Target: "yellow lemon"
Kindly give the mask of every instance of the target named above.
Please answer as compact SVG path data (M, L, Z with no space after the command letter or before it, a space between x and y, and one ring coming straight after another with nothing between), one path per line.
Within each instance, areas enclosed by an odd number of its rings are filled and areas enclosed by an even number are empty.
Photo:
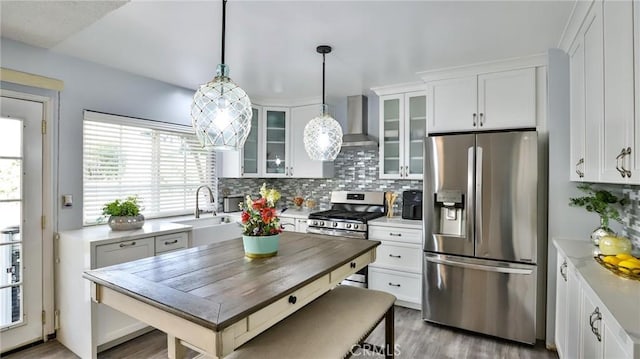
M610 264L617 265L623 260L614 256L605 256L603 259L603 261Z
M625 267L629 269L631 269L640 268L640 263L635 261L629 260L625 260L618 263L619 268L620 267Z
M635 262L640 264L640 259L638 258L633 257L631 258L626 260L630 261Z
M622 260L627 260L633 258L635 258L629 254L623 253L616 255L616 257Z

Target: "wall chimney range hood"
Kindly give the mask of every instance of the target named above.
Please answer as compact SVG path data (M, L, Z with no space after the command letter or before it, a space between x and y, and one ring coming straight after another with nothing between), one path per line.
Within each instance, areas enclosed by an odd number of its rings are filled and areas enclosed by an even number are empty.
M350 149L364 147L377 147L378 143L375 139L367 135L368 121L368 100L366 96L363 95L347 96L347 120L346 127L344 130L342 149Z

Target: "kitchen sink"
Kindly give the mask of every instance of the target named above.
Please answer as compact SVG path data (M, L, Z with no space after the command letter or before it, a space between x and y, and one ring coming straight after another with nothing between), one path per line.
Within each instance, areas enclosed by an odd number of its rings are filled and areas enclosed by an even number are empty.
M192 239L191 246L195 247L242 237L242 228L235 218L227 216L215 216L213 217L208 217L196 218L173 221L173 223L188 225L192 226Z

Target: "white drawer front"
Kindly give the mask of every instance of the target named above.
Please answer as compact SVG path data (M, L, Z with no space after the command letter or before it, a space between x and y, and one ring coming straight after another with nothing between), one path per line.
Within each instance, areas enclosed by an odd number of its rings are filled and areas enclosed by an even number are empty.
M180 249L184 249L188 247L188 232L182 232L173 234L157 236L155 239L155 253L157 254L175 250Z
M369 226L369 239L375 240L386 241L391 241L411 243L422 244L422 233L420 230L412 229L376 226Z
M280 223L283 228L284 231L295 232L296 230L296 226L295 219L290 217L280 217Z
M383 242L377 249L376 261L371 266L379 266L391 269L419 273L421 273L422 259L422 255L423 253L420 245L397 242Z
M399 300L419 304L421 301L421 276L417 274L393 271L369 267L369 288L384 291L394 295Z

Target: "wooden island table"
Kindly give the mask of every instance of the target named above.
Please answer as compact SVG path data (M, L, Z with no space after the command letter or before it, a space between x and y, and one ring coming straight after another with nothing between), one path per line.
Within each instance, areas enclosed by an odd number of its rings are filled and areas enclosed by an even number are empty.
M344 279L374 261L379 241L339 238L313 234L282 232L278 255L270 258L250 259L244 256L242 240L238 239L179 251L85 272L84 277L92 282L92 297L94 301L107 305L166 333L168 337L169 358L180 358L187 346L212 357L222 358L246 342L301 308L334 287Z

